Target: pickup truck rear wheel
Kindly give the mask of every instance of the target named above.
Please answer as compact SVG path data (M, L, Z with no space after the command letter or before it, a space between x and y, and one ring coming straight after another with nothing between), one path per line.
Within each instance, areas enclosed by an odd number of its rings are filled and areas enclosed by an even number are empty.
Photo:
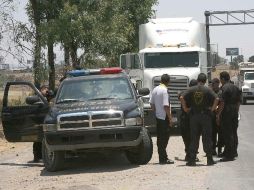
M153 146L151 137L147 129L145 128L143 128L141 132L142 138L142 140L139 146L135 147L134 149L128 150L126 152L126 156L130 163L135 164L143 165L148 163L151 159L153 152Z
M58 171L62 169L63 169L64 162L65 156L65 152L63 151L50 151L47 147L44 138L42 145L42 156L44 164L45 167L47 171L53 172Z

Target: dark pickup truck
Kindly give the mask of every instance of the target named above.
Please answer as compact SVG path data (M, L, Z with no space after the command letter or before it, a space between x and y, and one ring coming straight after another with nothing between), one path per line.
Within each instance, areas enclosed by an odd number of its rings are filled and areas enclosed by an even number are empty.
M69 76L62 82L54 99L53 103L49 104L46 100L34 86L33 84L26 82L9 82L6 84L3 101L2 118L2 122L5 136L8 141L13 142L29 142L42 141L42 150L43 160L45 167L48 171L55 171L63 169L65 165L64 162L67 155L75 155L97 151L115 150L124 151L128 160L134 164L145 164L149 162L152 156L153 148L151 138L148 131L144 126L144 121L143 102L140 96L149 94L149 89L141 89L137 93L128 76L119 68L105 68L98 70L81 70L69 72Z

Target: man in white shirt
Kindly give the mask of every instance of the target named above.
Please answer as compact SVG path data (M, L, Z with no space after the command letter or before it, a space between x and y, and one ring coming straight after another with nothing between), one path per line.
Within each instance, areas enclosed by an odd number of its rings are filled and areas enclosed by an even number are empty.
M173 164L174 162L168 158L166 150L169 138L169 131L171 126L172 128L172 120L170 104L169 99L168 90L167 88L169 84L170 80L170 76L167 74L163 74L161 77L161 84L153 89L152 93L151 94L150 102L152 109L155 113L157 125L157 143L159 158L159 163L162 164Z

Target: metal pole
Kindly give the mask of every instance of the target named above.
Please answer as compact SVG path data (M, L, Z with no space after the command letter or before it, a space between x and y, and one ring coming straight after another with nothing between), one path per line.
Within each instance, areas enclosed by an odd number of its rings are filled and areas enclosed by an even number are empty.
M210 39L209 24L209 19L210 13L209 11L205 11L206 23L206 32L207 48L207 64L208 70L207 74L208 73L207 75L208 81L211 80L211 59L210 56L211 58L210 48L211 50L210 45Z

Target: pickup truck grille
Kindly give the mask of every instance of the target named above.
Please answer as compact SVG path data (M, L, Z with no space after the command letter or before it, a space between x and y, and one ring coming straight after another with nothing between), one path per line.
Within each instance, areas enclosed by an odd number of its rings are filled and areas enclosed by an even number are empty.
M188 87L189 82L188 77L184 76L170 76L170 83L168 88L168 92L170 96L170 100L172 108L173 107L180 107L180 101L178 99L178 94L183 91L187 89ZM161 76L157 77L156 76L153 80L153 86L155 87L159 85L160 84Z
M123 121L123 112L121 111L93 111L89 112L73 113L59 115L57 119L58 123L58 130L71 130L82 129L90 127L97 127L118 126L123 126L124 122Z

